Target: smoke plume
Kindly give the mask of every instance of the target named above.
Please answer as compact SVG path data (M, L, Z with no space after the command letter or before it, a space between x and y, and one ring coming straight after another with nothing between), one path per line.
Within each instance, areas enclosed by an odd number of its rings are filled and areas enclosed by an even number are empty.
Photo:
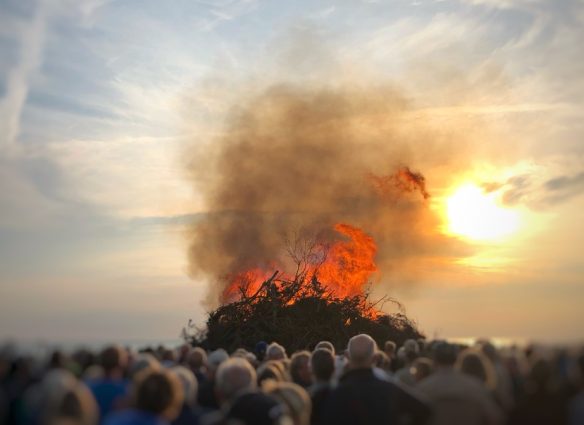
M423 251L426 240L424 226L428 220L428 193L424 176L414 161L431 141L422 120L416 123L407 118L408 102L391 87L357 88L319 88L278 84L240 101L229 113L222 133L191 159L190 170L208 213L192 227L189 254L191 275L211 278L213 283L209 302L216 303L228 283L228 277L248 269L270 269L287 265L286 241L295 238L314 238L327 241L343 240L343 236L334 230L335 223L343 223L357 227L374 239L377 245L376 260L378 271L374 279L381 280L401 263L410 253Z

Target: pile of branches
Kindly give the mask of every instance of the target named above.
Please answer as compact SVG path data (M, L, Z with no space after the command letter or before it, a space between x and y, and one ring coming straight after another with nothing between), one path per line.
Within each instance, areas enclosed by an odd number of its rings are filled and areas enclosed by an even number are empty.
M257 342L262 341L270 342L275 341L283 345L290 352L305 349L312 349L319 341L326 340L331 342L339 349L345 348L349 338L360 333L366 333L373 337L380 347L389 339L401 345L406 339L422 337L414 322L407 318L401 305L396 300L385 298L375 303L370 302L368 293L344 298L336 297L334 293L326 290L315 275L308 282L303 279L286 280L278 278L278 272L275 272L270 279L266 280L256 292L252 294L242 288L240 300L222 306L209 313L205 328L199 329L190 322L187 328L183 329L183 338L193 345L209 349L223 348L231 352L239 348L253 350ZM377 306L388 301L397 305L400 313L386 314L378 310Z

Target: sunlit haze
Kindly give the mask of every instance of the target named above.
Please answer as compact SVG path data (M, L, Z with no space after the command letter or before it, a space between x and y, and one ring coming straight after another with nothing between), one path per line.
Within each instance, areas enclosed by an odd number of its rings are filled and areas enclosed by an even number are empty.
M448 221L448 231L455 235L478 240L498 240L511 236L521 228L520 215L518 211L500 206L494 195L486 193L480 188L472 184L466 184L456 189L446 200L446 206Z
M237 279L255 276L250 291L274 270L294 274L294 259L289 255L298 235L319 237L327 243L328 256L313 255L308 270L318 269L326 287L348 296L370 288L372 298L395 297L428 337L468 338L491 337L501 340L582 341L584 289L584 58L584 3L579 0L380 0L346 1L176 0L10 0L0 2L0 340L91 341L175 340L189 319L202 325L209 309L238 295Z

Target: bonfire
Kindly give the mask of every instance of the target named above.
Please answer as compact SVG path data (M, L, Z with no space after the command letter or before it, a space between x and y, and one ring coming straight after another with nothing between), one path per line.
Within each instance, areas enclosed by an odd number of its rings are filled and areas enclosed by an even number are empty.
M402 305L395 299L385 296L375 302L371 301L367 285L369 279L377 270L374 260L376 249L375 240L361 230L347 224L338 223L333 229L344 239L331 244L321 243L316 240L288 243L288 253L295 266L295 273L289 274L275 270L270 276L262 268L252 268L229 277L230 282L222 293L222 305L210 313L205 328L199 329L190 322L183 332L184 338L193 344L209 349L223 348L232 351L238 348L253 349L258 341L277 341L292 351L303 349L312 349L319 341L328 340L340 349L345 346L350 337L359 333L368 333L381 345L388 339L400 344L409 338L418 338L422 336L414 322L407 318ZM381 311L388 302L397 308L398 313L388 314Z
M210 313L204 329L197 329L191 322L184 335L193 344L209 349L225 348L230 352L242 347L252 351L258 341L277 341L285 346L291 352L303 349L312 349L319 341L326 340L330 341L339 349L344 347L351 336L361 333L368 333L380 344L390 339L400 344L409 338L418 338L422 337L416 326L402 311L394 314L385 314L376 308L379 303L370 302L366 293L341 298L326 290L315 275L308 284L299 281L290 281L278 278L279 273L275 272L272 277L265 281L255 293L249 296L244 289L239 300L221 306ZM383 303L388 301L402 307L396 300L384 298Z

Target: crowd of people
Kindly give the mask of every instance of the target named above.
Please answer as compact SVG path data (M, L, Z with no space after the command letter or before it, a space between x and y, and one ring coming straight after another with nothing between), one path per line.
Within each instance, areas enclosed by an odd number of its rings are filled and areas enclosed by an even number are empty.
M68 353L55 351L46 359L37 359L5 350L0 351L0 423L11 425L113 425L283 424L297 425L368 424L493 425L584 424L584 353L531 347L498 349L488 341L479 341L470 347L443 341L409 340L399 347L389 340L380 348L369 335L361 334L350 338L347 347L335 347L328 341L319 342L312 350L289 353L278 343L258 342L254 349L241 348L229 353L222 349L210 351L186 345L173 349L161 347L136 352L117 346L110 346L97 353L85 350Z

